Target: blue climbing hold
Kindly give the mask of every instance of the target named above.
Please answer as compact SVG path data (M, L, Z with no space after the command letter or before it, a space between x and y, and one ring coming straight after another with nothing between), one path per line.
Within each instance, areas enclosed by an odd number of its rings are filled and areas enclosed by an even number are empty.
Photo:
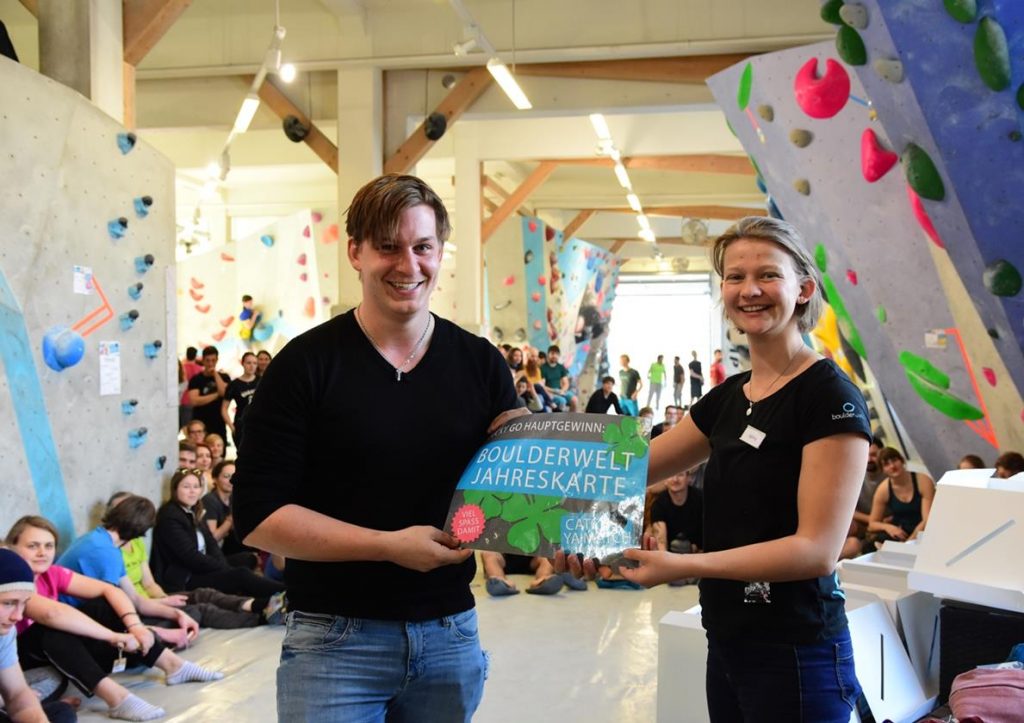
M42 342L42 352L44 361L48 367L58 372L78 364L84 356L85 347L83 337L72 329L64 326L55 326L44 334Z
M117 218L108 222L108 232L113 240L118 240L124 237L128 226L128 220L124 217Z
M120 133L117 136L117 144L122 154L127 154L134 148L137 138L135 134L130 132Z
M269 235L262 235L260 238L261 242L268 248L272 247L274 244L274 240L273 236Z

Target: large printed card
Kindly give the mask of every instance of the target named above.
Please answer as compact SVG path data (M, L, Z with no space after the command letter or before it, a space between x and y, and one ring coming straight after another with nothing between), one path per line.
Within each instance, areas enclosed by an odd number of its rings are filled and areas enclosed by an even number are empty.
M649 432L637 418L611 415L554 413L518 417L499 428L473 458L460 479L449 510L445 529L459 538L466 548L551 557L558 548L605 561L617 559L622 550L640 545L648 462Z

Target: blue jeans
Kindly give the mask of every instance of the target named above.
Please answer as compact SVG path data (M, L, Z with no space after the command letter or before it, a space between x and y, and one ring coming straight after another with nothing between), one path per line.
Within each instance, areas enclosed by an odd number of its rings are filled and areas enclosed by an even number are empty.
M278 721L290 723L378 723L469 722L481 700L488 664L479 642L477 617L474 609L448 617L420 622L390 621L339 617L295 611L288 613L277 680Z
M861 690L855 674L852 646L848 630L827 641L803 645L759 643L740 640L720 640L709 634L706 684L709 714L712 723L776 723L782 721L805 721L817 723L848 723Z

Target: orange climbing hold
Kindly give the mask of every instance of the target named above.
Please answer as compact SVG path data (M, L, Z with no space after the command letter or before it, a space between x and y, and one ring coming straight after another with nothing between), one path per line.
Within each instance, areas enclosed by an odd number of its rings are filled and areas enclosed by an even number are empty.
M312 297L308 297L305 303L304 313L307 317L312 318L315 316L316 308L316 302Z
M204 288L204 284L194 277L190 278L190 284L193 289L200 289Z
M218 342L223 340L226 334L226 330L223 329L215 332L211 335L214 341L218 341Z
M201 301L205 296L201 293L200 293L193 289L190 289L189 291L191 298L195 301Z
M195 309L200 313L204 314L208 313L211 307L209 304L202 305L196 304Z

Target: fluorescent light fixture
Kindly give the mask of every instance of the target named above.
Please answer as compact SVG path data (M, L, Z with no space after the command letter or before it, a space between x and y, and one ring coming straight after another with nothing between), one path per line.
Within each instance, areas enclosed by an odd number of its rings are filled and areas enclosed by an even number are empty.
M638 196L634 193L628 193L627 196L627 200L632 210L639 213L642 209Z
M279 69L278 74L282 81L286 83L290 83L294 81L297 75L297 70L294 64L290 63L285 63Z
M598 155L605 155L609 156L616 151L614 143L611 139L599 139L597 146Z
M616 148L612 147L612 148L608 154L611 159L616 163L621 163L622 157L620 151Z
M220 175L221 171L221 167L219 163L215 161L211 161L210 163L206 165L205 170L206 176L211 179L218 179Z
M487 68L491 75L519 111L531 109L532 105L527 97L505 64L499 58L493 57L487 62Z
M631 189L631 182L624 166L620 161L615 164L614 169L615 174L621 186L627 189Z
M645 241L652 243L656 243L656 238L654 232L649 228L644 228L639 231L639 237Z
M213 178L209 178L204 184L200 192L200 200L209 200L216 196L217 190L219 184L217 179ZM194 228L192 232L194 233Z
M243 133L247 131L260 103L258 96L253 93L249 93L244 100L235 121L233 129L233 133Z
M594 113L589 116L590 121L598 137L603 140L611 140L611 134L605 118L602 113Z
M638 214L637 219L640 228L647 231L651 231L651 228L648 217L644 214L640 213L642 214Z

